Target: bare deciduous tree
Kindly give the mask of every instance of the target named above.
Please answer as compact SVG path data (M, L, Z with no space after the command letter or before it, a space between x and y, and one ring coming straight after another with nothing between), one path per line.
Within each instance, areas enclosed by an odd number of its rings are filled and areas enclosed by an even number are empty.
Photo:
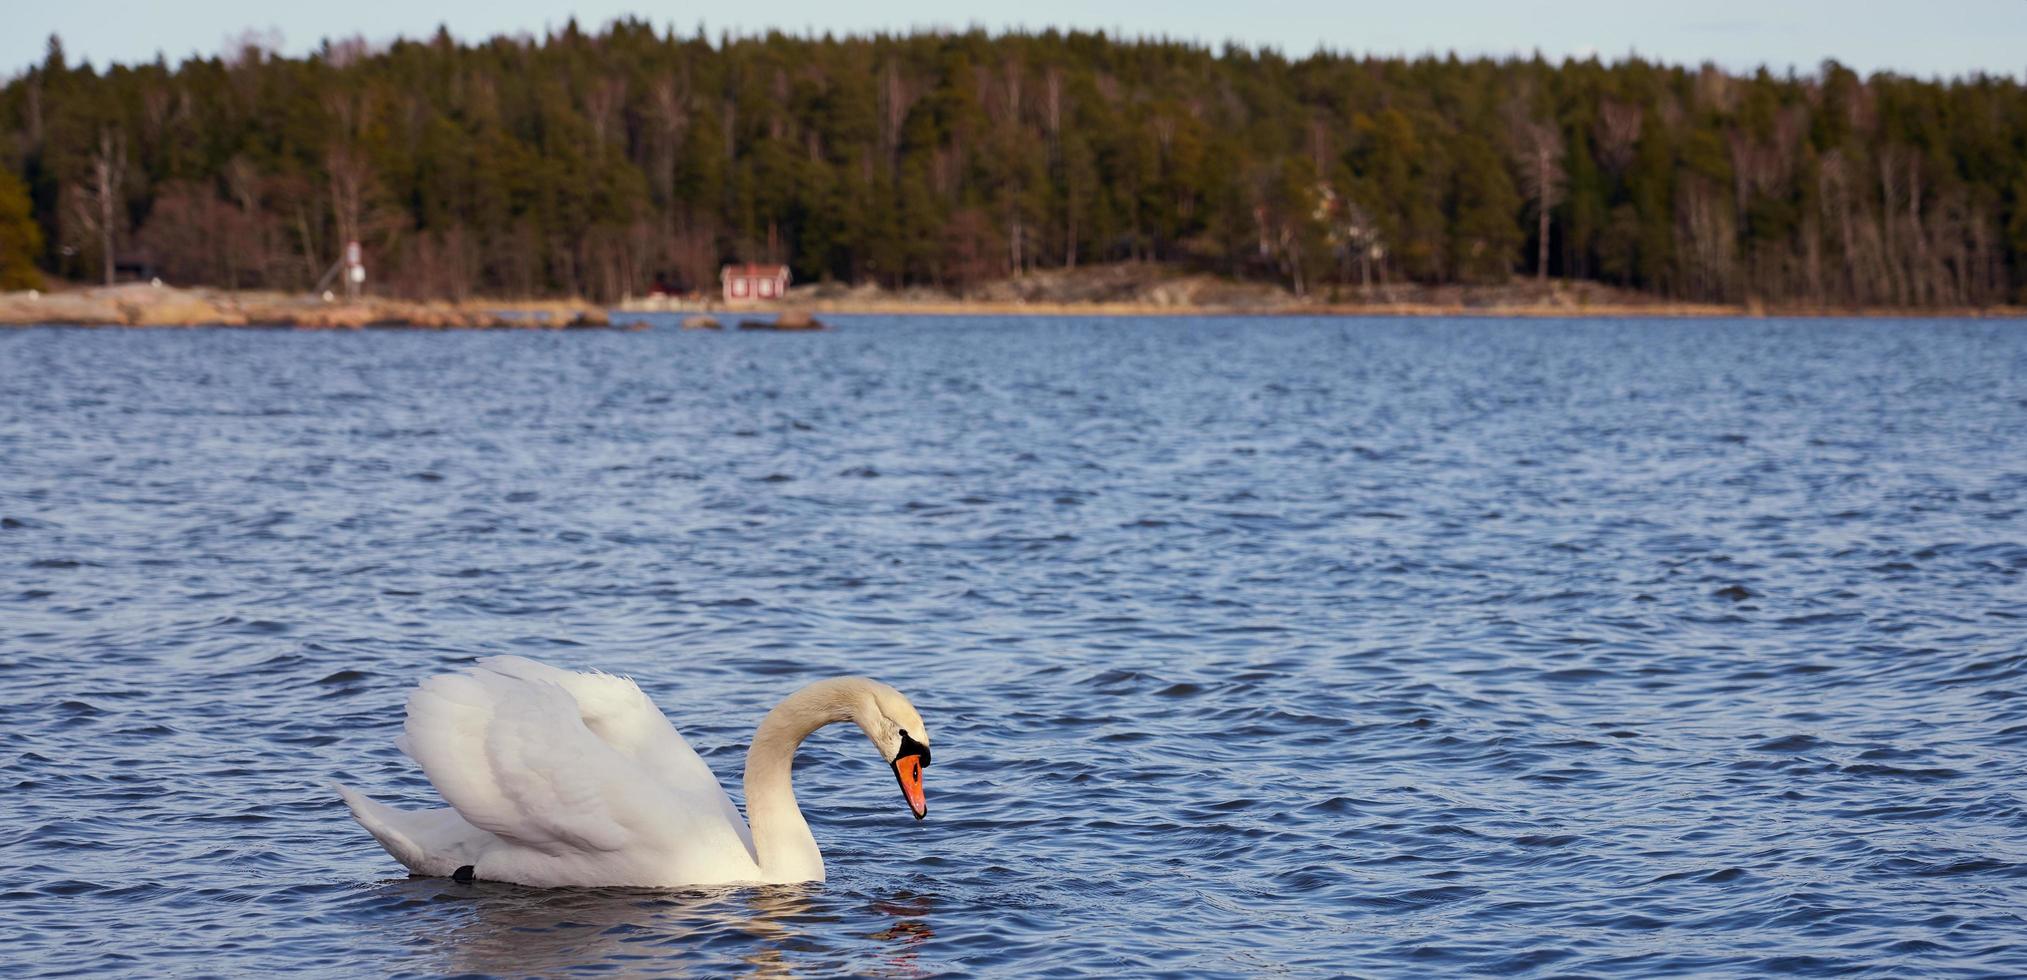
M1630 164L1643 127L1644 111L1637 105L1606 99L1599 106L1594 138L1600 162L1614 175L1621 175Z
M95 238L100 253L104 283L109 286L115 282L117 241L121 231L122 193L127 167L126 139L123 134L107 129L101 131L98 146L90 161L91 185L72 196L72 218L79 238Z
M604 153L608 142L620 133L620 111L624 104L627 83L623 78L614 76L593 82L584 97L585 109L593 130L595 152Z
M1552 122L1515 115L1509 123L1519 170L1519 186L1535 212L1537 219L1536 279L1545 283L1548 265L1551 211L1560 202L1564 184L1563 162L1565 147L1561 130Z
M690 119L690 98L687 78L667 74L656 79L649 88L649 100L652 107L656 138L655 174L653 186L665 204L673 200L676 163Z

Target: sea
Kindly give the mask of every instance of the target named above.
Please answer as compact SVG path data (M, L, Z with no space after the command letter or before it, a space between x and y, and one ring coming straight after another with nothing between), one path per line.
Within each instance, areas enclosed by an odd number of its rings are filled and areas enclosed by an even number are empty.
M647 331L482 332L32 328L0 330L0 965L6 976L380 976L1976 976L2027 975L2027 323L2020 320L834 316L823 333L708 332L650 315ZM432 785L394 746L415 683L499 653L633 676L738 797L745 745L769 706L814 678L864 673L906 692L930 727L929 819L914 821L880 756L849 725L823 730L801 747L795 785L830 872L822 884L673 890L543 889L410 876L348 817L331 779L399 806L438 806Z

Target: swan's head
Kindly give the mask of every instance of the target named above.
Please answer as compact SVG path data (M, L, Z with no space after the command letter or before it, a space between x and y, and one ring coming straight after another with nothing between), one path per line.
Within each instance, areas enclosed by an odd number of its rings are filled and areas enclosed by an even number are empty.
M926 800L921 771L930 764L929 734L917 710L905 696L891 687L876 681L865 680L865 698L856 719L894 771L908 805L918 821L926 816Z

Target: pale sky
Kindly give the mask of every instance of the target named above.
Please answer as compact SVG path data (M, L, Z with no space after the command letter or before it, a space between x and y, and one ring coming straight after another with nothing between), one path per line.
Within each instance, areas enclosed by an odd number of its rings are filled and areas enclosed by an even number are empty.
M538 36L575 15L588 30L627 13L689 34L701 21L714 37L722 30L857 33L925 28L1071 28L1274 47L1296 57L1322 47L1350 53L1498 55L1539 51L1552 58L1596 53L1609 61L1631 52L1673 63L1712 61L1734 70L1797 68L1807 72L1830 56L1861 71L1886 70L1922 76L2027 75L2027 0L1561 0L1555 3L1526 0L1170 0L1096 10L1088 0L1023 0L1017 3L896 0L743 0L735 4L445 0L425 5L401 0L325 0L316 4L277 4L270 0L183 0L168 2L28 0L10 5L0 37L0 77L10 77L42 59L48 35L60 34L72 60L133 62L216 54L246 29L279 32L284 53L304 54L325 38L362 35L371 41L428 36L442 23L463 40L526 32Z

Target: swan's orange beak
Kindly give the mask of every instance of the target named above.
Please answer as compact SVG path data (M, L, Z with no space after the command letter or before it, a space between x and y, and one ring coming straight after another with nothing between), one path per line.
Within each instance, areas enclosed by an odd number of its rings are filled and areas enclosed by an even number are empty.
M899 756L892 764L905 797L915 817L918 821L926 817L926 800L922 779L922 756L912 754Z

